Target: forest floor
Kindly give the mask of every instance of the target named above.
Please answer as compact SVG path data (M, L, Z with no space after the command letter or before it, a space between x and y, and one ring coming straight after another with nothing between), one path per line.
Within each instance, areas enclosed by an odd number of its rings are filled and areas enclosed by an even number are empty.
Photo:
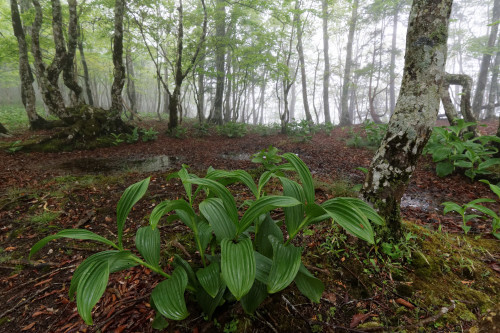
M253 154L271 145L283 152L294 152L310 167L315 183L317 200L321 202L335 196L356 196L353 186L363 182L364 174L356 168L369 166L374 149L347 147L348 131L335 127L331 133L316 133L310 141L300 142L289 136L276 134L266 136L250 133L241 138L228 138L215 134L197 138L190 128L183 139L166 136L164 123L149 121L138 125L145 128L154 127L160 132L157 140L81 151L46 153L9 152L0 148L0 298L0 332L150 332L154 313L149 303L150 291L161 279L147 269L137 267L110 276L107 290L93 311L94 326L86 326L77 313L75 302L68 299L68 289L73 271L83 259L106 248L88 242L59 240L51 242L29 261L28 254L32 245L41 238L65 228L84 228L114 240L116 236L116 204L127 186L149 176L151 181L147 194L133 209L126 224L125 244L131 248L137 227L147 224L147 218L155 205L163 200L183 197L184 190L178 179L167 180L167 176L185 164L190 166L190 172L203 176L209 166L225 170L245 169L258 178L259 166L250 161ZM485 183L471 181L458 173L442 179L436 176L434 162L423 155L402 202L402 212L407 230L406 240L398 244L398 254L391 258L377 248L361 245L351 236L326 222L313 226L299 238L305 248L303 257L309 268L325 283L326 289L319 304L312 303L293 287L271 296L251 315L245 314L241 306L226 304L216 311L212 320L206 320L195 304L187 301L191 315L182 322L170 322L166 331L178 332L273 332L309 331L313 332L420 331L445 332L469 330L473 332L489 331L488 321L500 300L500 242L490 235L492 221L475 218L468 223L472 228L467 236L463 234L461 217L456 214L443 215L441 202L452 201L462 204L481 197L496 199ZM188 228L175 222L161 227L165 258L162 264L170 270L170 258L175 254L190 258L196 256ZM47 132L19 131L9 138L0 138L0 147L9 148L16 140L26 141L45 136ZM497 123L491 123L480 129L486 133L494 133ZM236 186L230 190L243 200L247 194ZM499 203L488 206L499 212Z

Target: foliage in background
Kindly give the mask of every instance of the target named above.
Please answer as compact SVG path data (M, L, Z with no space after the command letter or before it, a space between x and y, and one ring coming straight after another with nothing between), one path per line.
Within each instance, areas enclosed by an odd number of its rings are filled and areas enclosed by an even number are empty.
M242 123L234 122L228 122L224 124L216 127L219 134L220 135L225 136L230 138L243 137L246 135L247 131L246 124Z
M358 148L361 147L378 147L380 144L386 132L387 128L387 124L377 124L372 121L368 120L360 125L360 131L356 131L351 127L348 128L349 138L346 145Z
M184 166L174 177L180 178L186 192L186 199L164 201L155 207L150 216L149 225L138 229L135 240L136 247L143 259L124 249L123 236L127 216L136 202L143 197L149 184L149 178L132 185L126 189L117 206L118 243L114 242L84 229L66 229L40 240L31 248L30 257L52 240L65 237L98 241L115 249L95 254L86 259L74 272L69 291L71 299L76 294L78 312L87 324L92 324L91 311L105 291L110 273L140 264L163 276L165 280L157 285L151 294L151 305L158 312L152 327L161 328L168 324L165 319L181 320L189 316L184 295L186 291L192 293L207 317L211 317L216 308L225 302L240 301L245 311L252 313L269 294L279 292L294 282L300 291L312 301L319 302L324 288L323 283L307 270L301 259L303 249L291 243L307 226L330 218L353 235L370 243L374 244L374 233L370 223L383 224L382 220L369 205L356 198L334 198L317 205L311 174L306 165L294 154L288 153L281 156L288 161L273 172L265 170L256 185L248 173L242 170L228 171L209 169L205 178L190 174ZM175 212L167 221L180 220L192 230L199 260L191 265L180 257L175 255L174 263L175 269L167 274L161 267L161 239L158 224L165 214ZM245 184L255 199L245 201L241 207L245 207L244 213L239 214L235 199L225 186L237 182ZM283 186L283 195L266 195L264 186L273 177L279 179ZM284 209L285 221L277 222L271 218L270 211L278 208ZM284 176L282 170L294 170L302 184ZM281 223L286 228L286 235L280 227Z
M281 156L278 155L278 149L270 145L267 149L263 149L257 153L254 154L251 161L254 163L262 164L265 169L272 171L275 169L276 165L280 163L282 160Z
M295 121L292 121L287 124L287 134L295 139L300 142L307 142L311 140L314 133L313 123L304 119L299 122Z

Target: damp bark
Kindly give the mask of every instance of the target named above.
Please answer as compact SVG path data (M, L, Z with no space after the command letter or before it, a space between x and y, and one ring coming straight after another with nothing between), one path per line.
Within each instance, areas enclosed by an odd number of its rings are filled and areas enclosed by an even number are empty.
M444 69L446 62L448 29L449 19L453 0L430 1L424 0L414 0L412 6L409 21L407 36L404 71L400 93L394 112L389 123L387 132L371 163L361 194L365 200L371 203L386 220L386 226L381 236L385 238L397 238L401 233L400 202L424 147L427 142L438 114L441 96L441 90L444 77Z

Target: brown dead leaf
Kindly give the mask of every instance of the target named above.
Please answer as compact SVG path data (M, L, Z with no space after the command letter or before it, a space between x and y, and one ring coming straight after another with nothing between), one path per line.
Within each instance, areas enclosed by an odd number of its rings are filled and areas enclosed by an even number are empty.
M26 331L32 329L36 323L37 322L32 322L32 323L22 328L21 331Z
M358 314L354 315L352 319L350 324L350 328L356 328L357 326L365 321L372 316L374 315L368 313L366 314Z
M118 326L115 330L114 333L120 333L124 331L127 327L127 325L122 325Z
M47 283L53 280L51 279L53 278L49 278L49 279L39 282L38 283L33 286L36 287L37 287Z
M10 246L8 247L7 247L3 250L7 252L13 251L17 248L16 247Z
M113 221L113 219L111 217L107 216L105 217L105 221L109 223Z
M500 273L500 265L496 264L497 263L493 263L489 265L492 266L490 267L498 273Z
M405 300L401 298L399 298L395 300L396 302L397 303L406 307L410 309L414 309L415 307L414 305Z

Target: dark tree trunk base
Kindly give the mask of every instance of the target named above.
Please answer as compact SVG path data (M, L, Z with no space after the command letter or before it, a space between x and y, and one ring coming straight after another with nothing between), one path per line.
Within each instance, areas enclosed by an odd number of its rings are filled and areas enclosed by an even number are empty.
M0 134L8 134L8 130L3 126L4 125L0 123Z

